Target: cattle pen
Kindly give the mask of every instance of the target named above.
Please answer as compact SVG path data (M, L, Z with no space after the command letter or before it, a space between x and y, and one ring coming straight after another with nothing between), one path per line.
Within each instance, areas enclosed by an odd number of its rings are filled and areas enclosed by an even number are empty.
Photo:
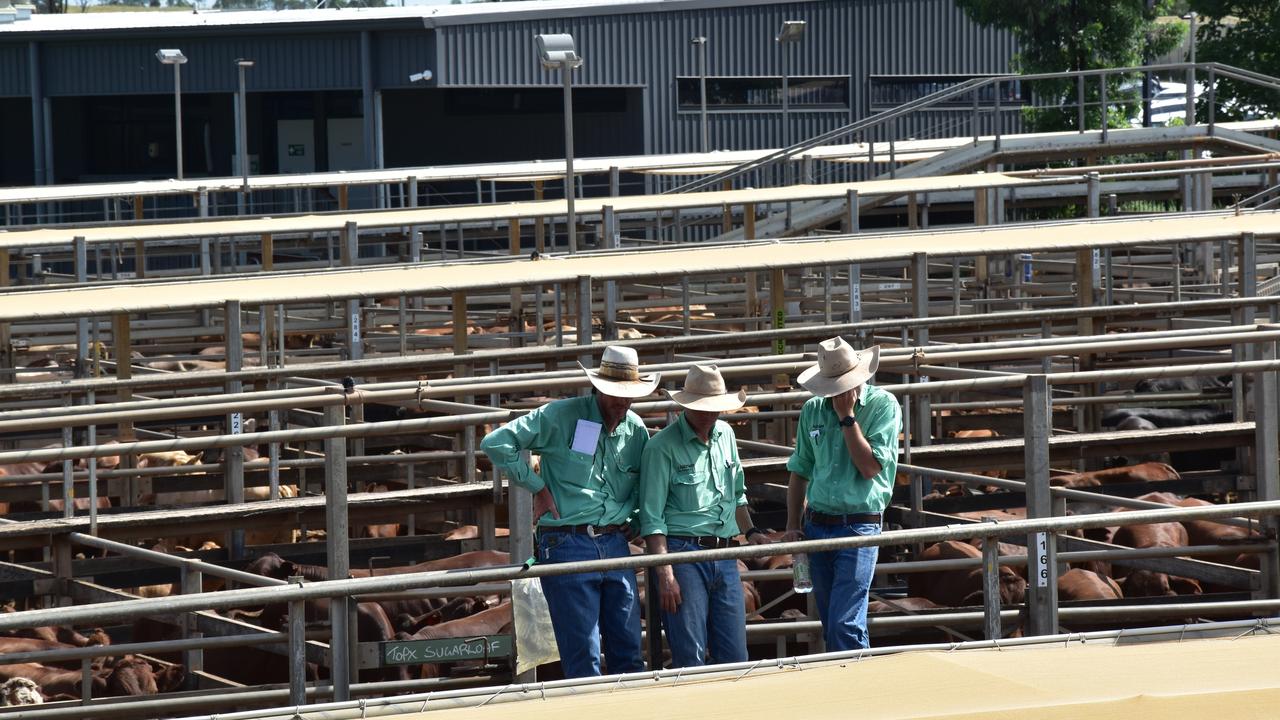
M204 716L245 720L415 716L422 712L561 713L626 706L608 694L651 685L665 701L740 708L714 694L719 680L749 678L757 692L791 704L813 683L868 687L896 672L927 673L949 652L973 674L1061 662L1149 663L1151 676L1131 678L1198 711L1198 694L1224 693L1247 714L1277 691L1253 673L1196 682L1168 668L1232 654L1222 637L1238 637L1237 656L1256 667L1274 655L1273 619L1280 616L1280 222L1276 122L1194 123L1182 127L1085 130L859 144L794 146L783 151L600 159L587 165L608 179L599 196L500 203L493 182L538 183L563 176L563 162L255 179L260 194L344 183L378 187L374 209L315 213L300 201L242 217L220 216L209 194L241 189L235 182L0 190L11 221L0 237L0 492L0 588L14 606L0 616L0 642L33 628L96 629L112 644L0 643L0 670L38 665L62 672L60 701L18 710L24 718ZM787 464L805 391L793 385L818 341L837 335L882 348L876 383L903 406L899 477L881 536L683 552L675 560L740 559L756 599L747 616L750 664L664 671L662 634L646 625L647 673L585 681L556 681L555 667L520 674L505 642L512 580L607 569L636 570L644 587L667 556L531 566L533 503L477 450L482 434L554 398L581 394L605 345L625 344L673 391L693 366L715 361L731 385L747 389L747 407L731 414L757 524L780 529L785 520ZM870 652L826 653L813 602L790 589L791 552L878 546ZM1067 675L1043 696L1017 696L1022 709L1125 702L1124 683L1072 696ZM387 648L432 641L484 644L481 654L405 666ZM120 698L107 677L126 656L148 663L158 697ZM417 206L426 177L476 182L476 204ZM195 218L143 218L141 196L189 197ZM679 407L658 393L631 406L651 430L671 423ZM1087 570L1117 589L1111 596L1081 596L1067 579ZM707 177L708 192L661 193L664 177ZM1180 541L1131 542L1140 528L1180 531ZM102 204L102 218L76 217L76 200ZM850 182L839 167L865 163L867 178ZM906 708L874 697L875 717ZM132 220L110 199L134 197Z

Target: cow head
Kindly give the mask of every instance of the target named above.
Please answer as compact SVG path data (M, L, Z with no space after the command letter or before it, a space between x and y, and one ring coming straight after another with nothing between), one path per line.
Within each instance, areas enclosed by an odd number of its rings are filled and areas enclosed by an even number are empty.
M154 666L147 660L131 655L127 655L114 662L107 678L107 691L112 696L137 696L152 695L173 690L179 687L185 678L185 670L180 666L172 665Z

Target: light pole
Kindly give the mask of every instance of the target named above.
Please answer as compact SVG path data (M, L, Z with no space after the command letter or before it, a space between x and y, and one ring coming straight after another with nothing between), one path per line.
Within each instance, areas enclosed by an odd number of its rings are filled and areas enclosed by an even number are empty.
M161 49L156 52L157 59L163 64L172 65L174 69L174 88L177 170L177 179L183 179L183 153L182 136L180 67L188 61L185 56L179 49Z
M567 203L567 229L569 253L576 253L577 248L574 200L576 193L576 187L573 166L573 124L571 86L572 70L581 66L584 61L576 52L572 36L567 34L535 35L536 46L543 66L547 69L560 69L563 82L563 92L566 165L565 184L565 195Z
M800 20L788 20L783 22L776 39L782 52L782 100L783 148L790 147L791 143L791 137L789 121L789 89L788 85L789 69L789 51L788 44L797 42L803 37L806 26L806 21Z
M709 142L707 108L706 80L707 48L708 39L704 36L699 36L691 39L691 44L699 48L699 78L701 149L703 153L709 152Z
M247 152L247 116L245 70L254 66L254 61L241 58L236 60L238 71L239 88L238 139L238 153L240 169L242 177L242 195L247 196L249 189L248 179L249 171Z
M1186 107L1185 125L1190 126L1196 123L1195 108L1195 88L1196 72L1194 66L1196 62L1196 41L1198 14L1194 11L1183 17L1189 20L1189 50L1188 61L1192 67L1188 68L1185 79L1186 85L1185 95Z

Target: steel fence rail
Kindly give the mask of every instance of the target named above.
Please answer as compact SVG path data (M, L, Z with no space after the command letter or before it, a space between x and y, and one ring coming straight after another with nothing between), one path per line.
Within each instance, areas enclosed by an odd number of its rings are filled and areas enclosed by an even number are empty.
M1280 500L1216 506L1131 511L1126 513L1033 519L945 527L887 531L881 535L850 537L698 551L659 556L645 555L603 560L527 566L523 565L314 582L285 587L236 589L209 594L100 603L94 605L31 610L0 615L0 631L54 624L77 625L130 620L149 615L206 610L223 610L272 602L295 601L426 588L484 584L528 577L557 576L585 572L638 569L669 564L760 557L797 552L810 552L863 547L923 543L1041 532L1059 532L1100 527L1236 517L1267 516L1280 513Z

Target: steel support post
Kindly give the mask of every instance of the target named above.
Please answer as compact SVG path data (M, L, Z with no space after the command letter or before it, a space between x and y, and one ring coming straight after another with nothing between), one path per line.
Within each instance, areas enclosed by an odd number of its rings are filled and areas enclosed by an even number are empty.
M618 339L617 321L618 287L617 281L609 280L604 283L604 301L603 340L612 341ZM616 214L613 207L607 205L602 208L602 217L604 228L604 248L609 249L616 249L620 247L620 232Z
M990 640L1000 639L1003 635L1000 613L1001 607L1001 597L999 591L999 543L988 538L983 541L982 556L983 561L982 570L984 609L984 625L985 637Z
M340 251L340 261L342 266L349 267L356 265L358 258L358 238L359 234L357 222L349 221L344 226Z
M346 300L346 328L347 360L363 360L362 321L361 299L356 298Z
M76 328L76 346L77 354L75 364L75 378L83 378L88 375L91 362L89 343L89 333L88 318L78 317L75 322ZM74 262L74 269L77 282L82 284L87 281L87 247L85 238L77 235L73 240Z
M579 275L578 280L578 319L577 342L579 346L590 346L592 341L591 278L586 275ZM591 366L591 356L584 352L578 359L586 368Z
M682 317L682 331L683 335L687 336L691 334L691 307L689 278L687 274L681 276Z
M771 271L769 295L770 301L770 316L772 328L776 330L783 329L786 324L786 306L785 299L786 277L785 270L781 268L776 268ZM775 355L782 355L786 353L786 343L784 339L780 338L774 341L773 351ZM773 379L774 387L786 387L789 383L788 376L784 374L775 374Z
M272 233L263 233L260 237L261 246L260 250L261 264L262 271L269 272L274 270L274 238Z
M846 210L843 220L843 229L845 233L854 234L859 232L859 203L857 190L850 189L846 193Z
M825 325L831 325L833 321L833 269L830 265L823 266L823 320Z
M415 176L409 176L407 183L407 190L408 194L407 203L407 207L415 208L419 206L419 197L420 193L419 184L419 179Z
M512 333L524 333L523 320L522 287L515 286L510 289L510 305L509 326ZM520 255L521 247L520 222L519 218L511 218L508 222L508 237L509 255L514 256Z
M125 313L112 314L112 339L114 352L117 359L116 368L116 380L129 380L132 376L132 366L130 362L120 362L119 358L131 358L131 337L130 316ZM135 503L141 493L138 488L139 484L150 484L149 479L131 477L125 480L113 479L109 482L108 495L115 495L131 505ZM127 443L135 440L134 425L132 421L125 420L118 423L116 434L119 442ZM117 401L128 402L133 398L133 390L124 384L117 392ZM120 469L132 468L135 464L135 455L125 454L120 457ZM96 502L96 497L91 497L91 508Z
M241 306L239 300L230 300L224 304L224 336L226 369L230 372L239 372L243 366L243 340L241 324ZM243 448L239 446L230 446L223 451L223 476L226 503L237 505L244 503L244 465ZM232 560L238 560L244 557L244 529L236 528L228 532L228 557ZM243 415L239 412L233 412L224 417L228 434L240 434L243 430ZM234 394L241 392L243 384L238 380L229 380L225 386L225 393Z
M912 293L913 315L917 318L925 318L929 317L928 260L926 253L915 253L912 258ZM931 433L932 429L930 399L929 394L920 394L914 399L915 421L915 435L911 442L917 447L931 445ZM927 350L929 342L929 331L926 325L916 328L914 341L917 348ZM926 383L930 380L927 376L921 375L915 378L915 382ZM922 484L925 495L930 491L928 479L923 479Z
M305 639L306 624L305 609L305 602L300 600L289 601L288 621L289 645L289 705L296 707L306 704L306 676L307 667ZM300 576L290 576L287 581L292 585L301 585L304 579Z
M1280 498L1280 467L1277 463L1277 458L1280 454L1280 407L1277 403L1277 393L1280 388L1280 374L1275 371L1255 373L1252 385L1255 431L1254 459L1256 479L1256 501L1273 501ZM1280 526L1275 515L1263 517L1264 530L1272 542L1271 549L1260 556L1261 584L1256 599L1280 597L1280 555L1275 544L1275 539ZM1261 361L1273 361L1277 359L1277 342L1264 342L1258 349Z
M348 490L346 438L325 438L326 547L329 579L347 579L350 573L349 536L347 494ZM330 672L333 684L334 700L340 702L350 699L350 683L354 674L354 665L351 661L352 648L351 637L354 628L350 626L348 606L351 598L342 596L331 599L330 606L331 640L330 644L331 658ZM327 427L342 427L345 423L345 404L325 406L324 421Z
M199 648L192 648L183 651L183 661L186 671L186 690L199 690L199 679L196 673L203 672L203 650ZM198 594L202 592L202 573L196 568L185 565L180 568L180 577L181 591L183 595ZM199 632L195 614L185 612L182 616L182 638L196 638L203 637L203 633Z
M608 171L609 193L610 197L618 197L620 194L620 169L616 166L611 166Z
M1051 433L1051 394L1047 375L1028 375L1024 389L1024 458L1028 517L1035 519L1052 517L1052 508L1049 480L1049 437ZM1028 585L1029 605L1029 633L1033 635L1055 634L1058 630L1057 615L1057 580L1056 541L1054 533L1031 533L1027 539L1031 568Z
M1100 178L1098 173L1091 172L1086 174L1087 186L1087 205L1088 217L1093 218L1100 217L1101 209Z
M468 341L469 325L467 315L467 294L463 291L455 291L452 296L452 325L453 355L460 356L468 353ZM459 362L454 367L454 377L463 377L469 374L469 365L463 362Z

